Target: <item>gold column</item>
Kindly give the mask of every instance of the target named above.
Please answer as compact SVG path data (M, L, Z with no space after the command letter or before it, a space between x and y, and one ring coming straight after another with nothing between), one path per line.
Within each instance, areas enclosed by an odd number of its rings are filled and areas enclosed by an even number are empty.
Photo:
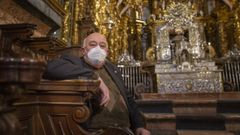
M232 23L230 17L231 19L231 14L230 10L227 6L222 3L218 1L216 1L216 7L213 12L212 15L212 16L216 16L216 20L214 17L216 23L214 23L215 25L216 31L218 34L216 37L216 33L212 33L211 37L209 38L215 38L215 43L212 44L216 47L215 48L217 53L219 57L225 56L227 52L228 52L231 41L231 39L230 35L226 34L231 30L231 27Z
M136 34L134 34L136 42L133 48L134 48L133 51L134 56L136 60L138 60L142 61L143 59L143 52L142 41L143 27L145 23L143 20L143 0L136 0L134 4L134 8L133 10L135 14L134 27Z
M95 23L95 25L99 28L100 32L101 33L105 35L106 36L107 36L107 32L104 25L102 24L104 24L104 20L106 20L106 1L104 0L93 0L92 8L90 9L92 9L92 13Z
M221 51L221 56L223 56L227 53L228 49L228 45L226 32L224 31L226 31L224 26L226 25L225 22L221 21L219 21L218 24L219 31L219 35L220 39L219 38Z
M78 38L79 32L78 27L78 23L77 23L82 17L83 19L85 8L85 4L84 0L66 0L64 4L64 10L66 11L66 15L64 17L63 21L62 34L61 39L66 42L69 46L75 46L79 45L80 42Z
M234 20L234 24L235 32L234 30L235 36L234 34L235 41L237 45L238 49L240 49L240 5L239 5L236 10L235 13Z
M64 10L66 11L66 15L64 16L63 23L62 31L62 35L61 39L65 42L67 43L69 40L69 36L70 24L69 20L70 22L70 16L69 7L70 5L68 4L70 4L68 0L66 0L64 6Z
M72 46L76 46L79 45L78 34L79 33L78 29L78 25L77 21L79 21L80 7L79 8L80 4L80 0L75 0L74 2L74 6L73 6L74 8L73 19L72 23L73 27L72 37L71 35L72 39Z
M110 52L109 59L114 62L117 62L118 58L128 47L128 40L130 33L129 35L128 28L129 27L128 24L129 18L125 16L123 16L122 18L121 16L121 21L119 20L116 21L115 25L110 32L108 37L110 46L109 45Z
M85 5L86 7L86 1L84 0L78 0L78 6L77 4L78 8L78 20L82 20L80 19L84 18L84 14L86 9Z
M142 31L144 23L144 22L139 21L141 20L137 20L136 23L136 44L134 48L135 55L135 59L138 60L143 60L142 43L142 33L143 35Z
M150 20L152 21L148 22L147 26L150 31L151 36L150 39L151 46L147 49L146 56L147 61L151 62L152 63L156 62L157 58L157 54L155 53L157 53L156 40L156 34L157 36L156 29L157 21L155 20Z

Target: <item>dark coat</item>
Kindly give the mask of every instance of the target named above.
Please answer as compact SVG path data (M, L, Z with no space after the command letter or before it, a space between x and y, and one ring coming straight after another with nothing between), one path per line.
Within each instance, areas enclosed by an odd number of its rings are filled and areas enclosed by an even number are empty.
M92 78L94 75L94 68L88 64L81 58L74 56L62 56L61 58L50 61L47 65L46 70L43 76L44 79L56 80L71 79L76 79L80 77ZM127 92L127 90L122 79L121 73L120 72L115 65L107 61L104 65L105 68L119 89L126 103L128 108L130 121L131 123L131 127L133 130L140 127L144 127L144 120L138 108L136 103L132 97Z

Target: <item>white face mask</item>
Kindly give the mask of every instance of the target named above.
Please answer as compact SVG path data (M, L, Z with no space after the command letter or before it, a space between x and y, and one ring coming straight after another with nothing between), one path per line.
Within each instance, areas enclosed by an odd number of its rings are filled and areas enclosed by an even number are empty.
M94 48L93 48L87 53L87 57L88 57L90 63L94 65L97 65L105 61L105 59L107 55L106 51L102 49L98 46Z

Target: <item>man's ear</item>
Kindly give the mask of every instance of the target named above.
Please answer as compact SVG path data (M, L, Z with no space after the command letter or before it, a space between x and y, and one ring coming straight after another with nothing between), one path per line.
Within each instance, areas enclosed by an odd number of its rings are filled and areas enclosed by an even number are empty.
M109 49L107 49L106 51L107 57L109 53Z
M80 51L83 57L84 54L85 56L86 50L85 52L85 48L81 47L80 50Z

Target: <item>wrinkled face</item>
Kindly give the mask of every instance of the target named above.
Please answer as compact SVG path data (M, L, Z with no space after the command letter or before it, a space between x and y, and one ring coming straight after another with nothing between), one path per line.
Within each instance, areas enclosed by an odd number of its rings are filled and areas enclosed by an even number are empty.
M83 48L82 52L83 51L84 58L86 62L96 68L100 68L104 65L106 57L108 52L108 48L107 41L105 37L99 33L92 33L94 34L90 34L84 41Z
M86 38L83 46L84 50L84 55L86 54L92 49L98 46L105 51L106 51L107 54L108 50L108 46L107 41L105 37L99 33L94 33L92 34L91 34Z

